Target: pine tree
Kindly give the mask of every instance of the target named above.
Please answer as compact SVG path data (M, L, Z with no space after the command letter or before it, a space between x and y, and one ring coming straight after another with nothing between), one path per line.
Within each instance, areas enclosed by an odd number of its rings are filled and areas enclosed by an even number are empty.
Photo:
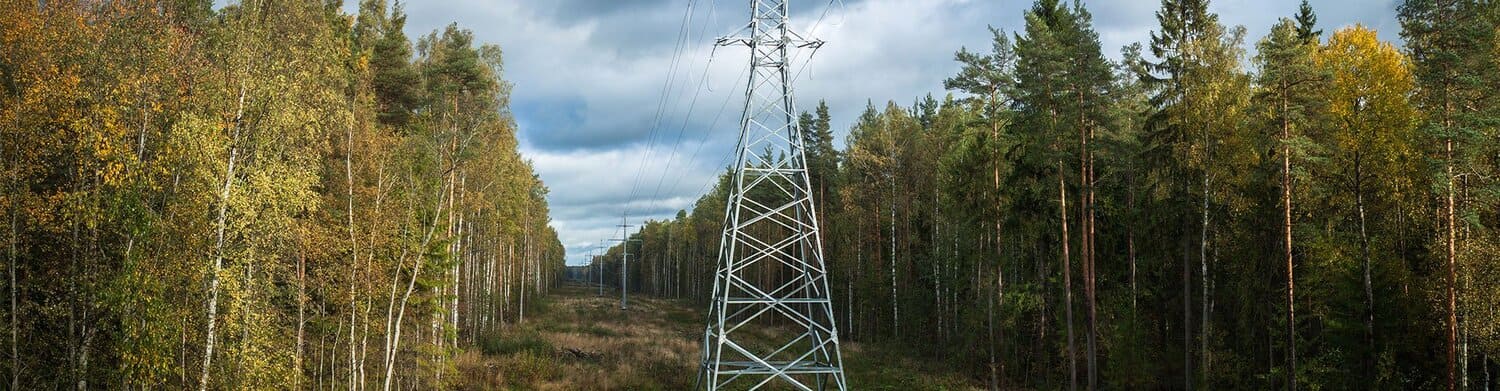
M376 18L370 28L373 32L374 40L370 58L371 81L375 94L379 122L385 125L399 127L408 123L421 98L421 80L411 61L411 44L403 32L406 18L399 0L392 10L392 14L387 18ZM383 14L383 1L372 0L381 10Z
M1097 32L1093 30L1091 14L1078 2L1070 11L1074 19L1066 36L1067 53L1071 64L1067 77L1074 100L1075 122L1079 139L1079 208L1082 225L1083 273L1086 305L1088 388L1092 390L1098 388L1098 324L1096 262L1098 252L1096 244L1098 209L1096 205L1098 198L1095 158L1099 144L1093 144L1100 127L1115 122L1112 97L1113 78L1112 65L1103 57Z
M1282 240L1285 269L1285 330L1286 372L1288 389L1295 388L1297 372L1295 270L1294 258L1293 181L1292 167L1294 152L1293 146L1304 131L1301 127L1311 121L1311 111L1318 102L1314 93L1319 90L1324 79L1312 62L1315 44L1302 35L1308 25L1295 23L1289 19L1283 18L1272 28L1271 33L1258 44L1257 66L1260 70L1257 83L1260 87L1259 111L1265 116L1267 128L1274 128L1274 138L1279 146L1282 222ZM1307 7L1298 20L1316 20Z
M1466 0L1407 0L1397 9L1403 35L1416 67L1417 103L1428 116L1422 131L1439 145L1429 153L1443 165L1435 186L1444 205L1438 213L1443 221L1441 239L1434 247L1442 249L1447 277L1442 300L1446 307L1446 344L1447 388L1455 391L1459 386L1459 308L1460 260L1467 257L1468 247L1459 243L1461 231L1468 232L1475 228L1466 219L1473 214L1461 179L1473 169L1474 154L1495 143L1483 139L1485 123L1491 121L1485 113L1495 107L1485 102L1495 80L1493 49L1495 38L1494 20L1485 20L1488 15L1485 2Z
M985 320L986 329L984 349L988 357L988 378L991 389L1003 388L1007 362L997 351L1006 335L997 333L996 307L1003 309L1006 303L1004 286L1006 250L1002 228L1007 218L1006 198L1002 188L1002 179L1010 176L1010 167L1007 154L1013 149L1013 138L1001 132L1012 122L1014 114L1009 108L1017 81L1014 72L1016 58L1013 45L1005 33L991 27L992 47L989 54L973 53L962 47L955 55L955 60L963 65L958 74L945 80L943 87L968 94L964 117L973 117L955 124L953 146L942 158L946 174L944 185L953 198L949 206L960 211L977 213L957 213L974 232L975 237L988 243L988 250L982 244L976 251L987 253L993 251L993 257L981 256L989 262L972 262L973 274L978 276L976 289L984 290Z
M1047 229L1057 232L1055 239L1063 286L1061 305L1064 317L1063 330L1066 342L1063 358L1067 365L1067 378L1069 389L1077 389L1077 351L1075 339L1073 310L1074 306L1072 269L1073 249L1069 227L1070 213L1067 197L1068 170L1064 163L1076 126L1073 115L1077 109L1067 78L1071 64L1066 39L1074 21L1069 11L1055 0L1040 0L1026 14L1025 35L1016 37L1017 75L1016 101L1019 108L1017 125L1025 130L1016 133L1033 166L1018 166L1018 171L1034 176L1038 182L1056 184L1056 191L1049 194L1039 186L1031 196L1038 200L1050 198L1057 200L1053 223ZM1043 273L1037 277L1043 281L1051 277ZM1040 226L1031 229L1044 229Z

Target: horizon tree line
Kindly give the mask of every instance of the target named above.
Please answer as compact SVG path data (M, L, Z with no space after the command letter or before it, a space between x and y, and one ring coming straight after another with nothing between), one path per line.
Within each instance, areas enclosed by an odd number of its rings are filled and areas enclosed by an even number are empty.
M1121 47L1120 61L1105 58L1088 7L1079 2L1037 0L1025 14L1025 28L1012 34L994 29L988 52L957 51L961 71L946 80L947 97L921 96L909 105L870 103L848 129L844 150L837 150L826 103L798 121L826 250L835 314L844 339L908 352L961 369L989 388L1285 388L1429 389L1494 388L1500 369L1500 233L1492 228L1500 218L1500 99L1500 8L1493 2L1470 0L1405 0L1397 9L1405 46L1383 41L1368 26L1352 25L1324 34L1309 3L1288 11L1248 53L1245 28L1221 24L1206 0L1162 0L1150 41ZM631 245L630 289L704 304L715 266L728 172L716 188L670 220L646 222ZM768 264L745 272L745 278L785 281L797 271ZM619 244L590 263L617 274Z

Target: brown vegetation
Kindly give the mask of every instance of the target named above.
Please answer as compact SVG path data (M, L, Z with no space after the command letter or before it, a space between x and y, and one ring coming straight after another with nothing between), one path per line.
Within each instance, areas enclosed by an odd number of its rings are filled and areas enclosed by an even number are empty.
M461 375L456 387L466 390L522 389L529 390L678 390L691 388L697 371L703 316L702 311L691 309L682 301L632 295L630 308L622 314L615 294L597 295L596 288L566 283L541 301L536 317L480 344L483 351L470 351L459 356L455 363ZM914 360L904 359L882 348L855 343L845 343L843 351L852 389L920 390L925 389L979 389L949 369L923 365ZM762 327L755 332L770 333L776 328Z

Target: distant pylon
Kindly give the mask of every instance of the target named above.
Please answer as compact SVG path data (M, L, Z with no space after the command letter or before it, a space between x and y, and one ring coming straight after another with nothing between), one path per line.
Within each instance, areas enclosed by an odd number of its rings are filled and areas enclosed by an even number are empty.
M787 0L750 0L751 17L744 36L718 39L717 46L742 45L750 48L750 69L732 187L726 207L723 233L702 350L703 358L695 388L707 390L757 388L777 384L804 390L847 389L829 293L822 245L811 195L802 134L797 124L790 77L789 50L799 48L818 49L823 41L805 39L789 30ZM768 341L737 338L748 328L791 326L771 333L777 340ZM770 281L748 276L755 269L785 270L792 276L788 280Z
M611 239L611 241L617 241L621 242L622 258L620 269L620 289L621 293L620 310L627 310L628 294L628 282L627 277L628 271L629 251L628 247L631 242L639 242L641 239L629 239L629 229L634 225L625 224L626 218L622 213L622 224L617 226L621 228L622 238L618 239Z

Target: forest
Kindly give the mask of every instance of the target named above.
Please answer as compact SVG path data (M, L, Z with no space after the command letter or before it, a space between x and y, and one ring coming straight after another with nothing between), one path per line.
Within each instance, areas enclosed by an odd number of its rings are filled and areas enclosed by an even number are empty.
M519 153L500 47L474 42L471 32L453 25L409 40L402 9L380 0L360 1L357 15L346 15L338 2L245 0L217 9L207 0L0 1L0 189L5 267L2 389L445 389L451 382L456 356L499 337L502 327L525 320L538 297L547 294L563 268L563 248L549 222L546 187Z
M1306 0L1259 37L1220 21L1207 0L1160 0L1148 42L1105 49L1086 1L1033 0L1016 32L991 28L989 48L953 48L956 72L911 103L870 101L848 129L836 129L828 105L819 101L797 119L840 338L860 347L849 349L851 385L872 384L857 377L919 362L949 370L972 389L1497 389L1500 385L1500 61L1500 3L1492 0L1400 0L1396 6L1400 42L1386 41L1365 25L1323 26ZM455 24L410 38L400 3L360 0L352 15L339 0L299 1L0 1L0 298L0 389L561 389L562 369L658 359L662 351L695 352L700 335L584 306L592 287L568 284L576 299L558 300L565 279L588 280L638 295L652 308L707 307L720 251L732 169L688 210L644 224L627 239L571 271L550 214L548 188L521 149L502 49ZM599 383L572 389L679 389L698 362L671 356L682 368L652 363L633 376L674 377L665 383ZM584 351L539 337L546 333L626 342L631 352ZM773 284L799 277L789 266L765 263L743 270L743 277ZM700 326L703 314L672 308L667 316ZM528 375L553 386L519 382ZM608 317L614 325L580 324Z
M1026 11L1023 31L991 30L994 45L982 50L958 49L953 58L962 67L942 84L948 95L868 105L837 149L826 104L802 114L799 123L841 339L892 346L913 358L953 366L987 389L1496 389L1500 360L1500 114L1500 5L1481 0L1405 0L1397 8L1403 43L1383 42L1372 29L1356 24L1325 32L1308 2L1279 20L1264 37L1246 37L1246 28L1221 24L1206 0L1161 0L1149 41L1120 48L1120 62L1107 59L1087 6L1079 2L1037 0ZM631 235L628 290L708 306L732 176L729 169L711 192L671 219L649 222ZM604 274L603 285L616 286L624 248L617 244L577 273ZM772 261L741 271L748 280L784 281L800 274Z

